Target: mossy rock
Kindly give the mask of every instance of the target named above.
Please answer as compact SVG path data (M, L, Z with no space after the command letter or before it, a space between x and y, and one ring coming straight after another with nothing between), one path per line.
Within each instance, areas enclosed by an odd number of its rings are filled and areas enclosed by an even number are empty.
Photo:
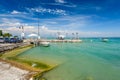
M45 69L50 68L50 66L46 64L39 62L32 61L20 59L16 57L9 57L6 59L16 61L20 63L23 63L35 68L40 68ZM34 66L32 65L35 64Z
M2 53L0 53L0 58L2 55Z

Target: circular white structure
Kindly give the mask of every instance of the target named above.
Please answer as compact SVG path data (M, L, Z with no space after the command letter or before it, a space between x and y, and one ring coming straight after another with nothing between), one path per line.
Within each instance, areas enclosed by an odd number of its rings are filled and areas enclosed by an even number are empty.
M31 37L38 37L38 35L36 34L31 34L27 36Z

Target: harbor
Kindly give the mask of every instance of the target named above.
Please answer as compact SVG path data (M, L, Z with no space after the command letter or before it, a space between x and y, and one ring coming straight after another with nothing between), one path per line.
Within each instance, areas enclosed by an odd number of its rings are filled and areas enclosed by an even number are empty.
M97 38L93 39L92 39L93 41L91 42L91 37L89 40L89 38L87 39L83 39L82 38L83 42L77 43L68 43L62 42L64 43L59 42L55 43L50 43L50 47L43 47L37 46L19 55L18 57L24 59L40 61L44 63L46 63L50 65L58 65L58 67L44 74L43 78L50 80L68 80L66 79L73 80L77 80L75 79L82 80L115 80L119 80L120 64L119 66L120 58L119 54L120 48L119 50L120 45L117 44L120 44L120 39L114 38L110 38L109 40L111 41L107 42L103 42Z
M11 66L13 66L18 65L15 67L22 69L22 70L24 69L28 71L38 71L37 73L42 71L43 72L41 67L39 68L35 67L40 64L41 66L41 62L48 65L51 65L53 70L47 72L41 77L38 78L40 79L42 78L48 80L46 79L54 80L52 79L60 80L57 78L62 78L71 80L76 79L76 75L80 80L85 79L92 80L96 79L101 80L101 76L102 76L102 80L110 80L114 79L118 80L119 76L119 53L118 55L119 49L119 38L109 38L110 41L106 43L101 41L99 38L92 39L92 43L91 41L91 37L89 40L89 38L87 39L82 39L81 38L82 42L62 42L66 40L39 40L41 41L50 42L50 46L48 47L34 46L28 49L24 48L26 47L21 48L22 46L26 46L29 42L29 46L30 44L29 39L27 40L25 40L24 45L22 44L24 43L9 44L1 44L1 46L14 46L14 50L13 48L10 50L4 52L6 53L1 56L1 59L5 60L9 61L7 63L5 62L5 64L9 64L10 63L15 64ZM19 78L18 80L22 78L26 78L23 76L23 77L21 76L20 78L21 72L18 78ZM72 72L74 75L71 76L67 73ZM105 70L111 74L107 74L108 73L104 72L104 69L107 69ZM58 68L53 68L54 65L54 67L59 66ZM116 67L118 68L116 69L114 69L113 66ZM83 74L83 73L85 74L81 76L78 74ZM106 78L104 78L104 73L105 75L106 73ZM115 56L113 57L112 58L113 52ZM68 66L72 66L70 68L66 67ZM33 75L32 75L29 78L30 80ZM12 77L15 79L17 79L17 77ZM1 66L4 62L4 61L2 61ZM24 51L20 51L23 49L24 49ZM28 73L25 72L27 76ZM60 77L55 77L58 75ZM95 71L97 71L97 76L96 73ZM64 77L64 75L66 76L68 77ZM6 79L5 77L3 80ZM20 44L22 45L20 47ZM114 46L111 45L115 44L114 45ZM49 69L47 68L46 68L47 70ZM49 71L51 69L50 67ZM7 72L3 71L4 72L6 73ZM98 73L100 71L102 72ZM64 72L64 74L61 73ZM28 42L27 44L26 41ZM114 49L115 51L112 50ZM102 56L104 55L105 57ZM20 65L22 66L17 66ZM27 65L28 67L25 66ZM63 71L65 70L66 72ZM27 80L29 79L24 79ZM8 76L9 79L9 75ZM17 76L16 74L15 76ZM110 47L111 46L113 47ZM103 48L100 48L101 47ZM108 50L109 49L111 50ZM75 52L76 51L78 52ZM110 55L112 56L109 56ZM98 57L100 58L97 58ZM95 66L92 66L93 65ZM56 73L58 74L55 74Z
M120 0L62 0L0 0L0 80L120 80L120 14Z

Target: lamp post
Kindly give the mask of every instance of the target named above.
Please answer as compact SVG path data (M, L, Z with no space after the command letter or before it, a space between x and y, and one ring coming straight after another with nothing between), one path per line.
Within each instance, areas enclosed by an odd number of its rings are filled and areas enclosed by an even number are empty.
M39 21L40 23L39 18L39 12L38 15L38 39L40 39L40 31L39 28L40 30L39 25Z
M22 30L21 33L21 37L23 40L25 35L24 30L24 26L23 25L18 28Z

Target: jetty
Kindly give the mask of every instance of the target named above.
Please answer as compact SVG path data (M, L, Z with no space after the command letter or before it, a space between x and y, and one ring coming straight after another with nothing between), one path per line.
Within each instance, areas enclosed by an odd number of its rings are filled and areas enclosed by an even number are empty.
M77 39L73 39L69 40L71 39L66 40L68 39L64 40L60 40L54 39L50 40L46 39L35 39L37 40L33 39L27 39L22 43L0 43L0 53L4 53L6 51L12 50L21 46L24 46L30 44L31 42L39 44L42 42L46 42L55 43L78 43L83 41L81 40Z
M54 39L56 40L40 40L41 42L43 41L50 42L54 42L52 43L57 42L62 42L71 43L75 43L82 42L82 40L58 40Z
M83 41L79 39L68 39L62 40L54 39L48 40L50 39L35 39L37 40L33 39L28 39L24 42L48 42L55 43L53 42L57 43L55 42L60 42L73 43L78 43Z

